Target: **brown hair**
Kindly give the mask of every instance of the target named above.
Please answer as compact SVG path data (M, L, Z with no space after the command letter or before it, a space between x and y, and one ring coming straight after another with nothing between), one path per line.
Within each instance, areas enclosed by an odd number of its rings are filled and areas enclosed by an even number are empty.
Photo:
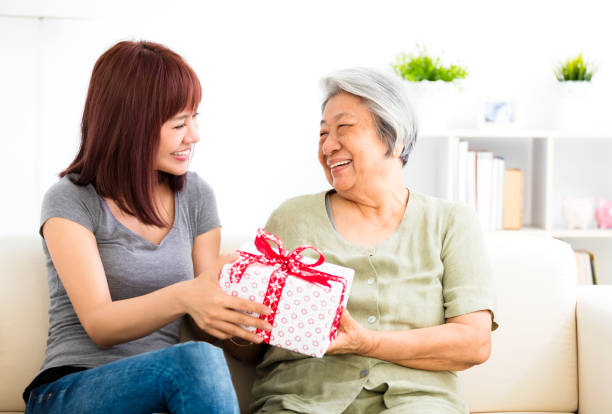
M92 72L81 125L81 142L79 152L68 168L60 173L60 178L73 172L79 175L70 179L77 185L92 184L100 196L113 199L123 211L138 218L141 222L158 226L167 225L161 217L153 201L153 192L156 184L161 181L167 183L173 192L182 191L187 175L177 176L155 170L162 124L182 110L186 109L195 111L201 99L201 85L195 72L180 56L163 45L146 41L122 41L113 46L98 59Z

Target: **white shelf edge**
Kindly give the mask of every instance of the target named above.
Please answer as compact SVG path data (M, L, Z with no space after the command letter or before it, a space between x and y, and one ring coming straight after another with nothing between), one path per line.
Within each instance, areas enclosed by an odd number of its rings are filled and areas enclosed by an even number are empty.
M595 229L579 230L561 229L547 230L539 228L526 227L519 230L498 230L490 231L490 233L514 235L536 235L547 236L555 238L566 239L605 239L612 238L612 229L606 230Z
M522 138L526 139L537 138L548 138L552 137L556 138L597 139L612 139L612 131L578 133L580 132L569 132L554 130L518 130L506 129L502 130L490 129L449 129L447 130L426 130L419 133L419 138L425 138L446 137L453 136L461 139L478 138L484 138L493 139L498 138L502 139L513 138Z
M553 237L558 238L612 238L612 230L591 229L581 230L557 229L553 229L551 233L552 233Z

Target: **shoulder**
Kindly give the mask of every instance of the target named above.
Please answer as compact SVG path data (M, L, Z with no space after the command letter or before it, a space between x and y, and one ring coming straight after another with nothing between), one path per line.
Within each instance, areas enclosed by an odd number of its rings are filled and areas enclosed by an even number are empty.
M325 211L325 195L327 191L318 193L298 196L289 199L280 204L271 214L265 227L267 231L274 233L281 237L288 237L289 234L310 234L313 230L321 227L327 219Z
M189 200L201 202L206 199L214 197L214 192L212 188L208 182L207 182L195 172L188 170L186 179L185 186L182 191L187 198Z
M77 177L74 175L66 175L48 189L44 196L41 209L41 228L48 219L52 217L59 217L66 218L81 224L93 232L97 225L99 219L101 206L100 198L92 185L77 185L71 179Z
M74 176L66 175L48 189L45 193L43 200L43 207L49 205L66 205L67 207L71 205L78 204L88 205L90 208L96 206L99 202L97 193L92 185L77 185L70 179L75 177Z
M423 215L431 220L440 221L448 225L458 221L477 218L475 210L472 207L465 204L447 200L424 194L412 191L411 192L411 199L409 202L415 203L421 211Z
M310 215L322 207L324 208L325 196L326 191L318 193L298 196L286 200L279 205L272 213L270 217L280 220L291 219L295 219L296 215Z

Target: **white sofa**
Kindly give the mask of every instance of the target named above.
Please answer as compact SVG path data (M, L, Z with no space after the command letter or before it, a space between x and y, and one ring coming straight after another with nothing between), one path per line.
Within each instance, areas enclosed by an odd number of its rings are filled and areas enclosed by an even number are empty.
M576 269L573 255L568 244L542 236L528 236L520 234L496 233L487 236L487 244L493 265L498 294L499 309L497 315L501 327L493 335L492 357L485 364L459 373L467 400L472 412L555 413L612 414L612 286L575 287ZM2 284L0 292L0 412L24 412L21 392L37 371L43 358L47 329L47 286L40 238L34 236L0 238L0 273ZM243 411L247 409L254 369L230 359L230 366ZM240 246L245 238L238 237L223 242L223 251Z

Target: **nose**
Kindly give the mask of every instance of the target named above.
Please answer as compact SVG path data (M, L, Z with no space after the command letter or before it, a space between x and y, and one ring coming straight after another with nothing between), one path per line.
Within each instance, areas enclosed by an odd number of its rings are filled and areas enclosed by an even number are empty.
M328 156L339 150L341 146L337 136L333 131L330 131L320 147L324 156Z
M200 138L199 132L198 123L196 118L192 118L190 122L186 125L186 133L183 139L183 142L190 144L199 142Z

